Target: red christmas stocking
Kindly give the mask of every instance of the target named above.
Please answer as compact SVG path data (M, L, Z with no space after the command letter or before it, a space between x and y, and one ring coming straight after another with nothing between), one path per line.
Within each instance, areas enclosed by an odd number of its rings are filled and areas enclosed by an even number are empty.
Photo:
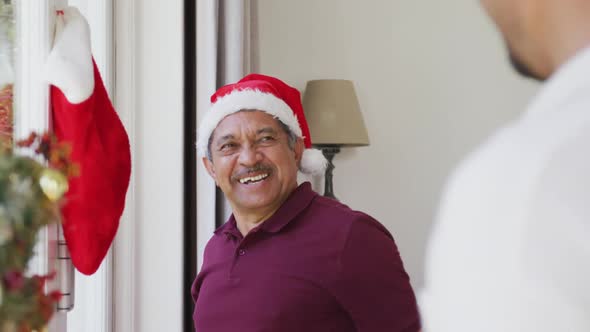
M47 61L47 74L51 87L51 97L53 130L59 140L69 142L72 147L71 160L79 165L81 175L70 179L68 191L65 196L65 203L62 209L64 234L74 266L82 273L89 275L95 272L104 258L115 236L124 207L131 169L130 145L126 132L110 101L99 72L90 52L90 34L87 22L75 7L69 7L58 13L55 42Z

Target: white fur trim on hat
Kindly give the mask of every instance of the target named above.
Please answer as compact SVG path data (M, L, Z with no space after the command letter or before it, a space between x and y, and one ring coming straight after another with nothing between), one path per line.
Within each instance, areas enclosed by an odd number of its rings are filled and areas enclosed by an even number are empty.
M300 165L300 170L304 173L314 175L323 175L328 164L327 160L321 151L316 149L305 149L303 153Z
M92 60L90 34L89 24L76 7L66 7L61 14L56 16L56 28L54 44L48 56L45 67L46 71L46 77L49 83L60 89L70 103L76 104L84 101L90 97L94 89L94 70Z
M197 149L200 156L206 156L209 139L218 124L227 116L242 110L253 109L263 111L275 117L288 126L291 131L298 137L302 137L302 132L297 119L294 113L288 105L281 99L272 94L250 89L237 90L217 99L217 100L210 108L202 120L198 130Z

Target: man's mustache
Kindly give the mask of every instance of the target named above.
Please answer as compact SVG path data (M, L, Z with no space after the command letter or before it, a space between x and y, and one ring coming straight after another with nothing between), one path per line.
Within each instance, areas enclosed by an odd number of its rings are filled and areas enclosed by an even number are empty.
M232 175L232 180L238 180L250 174L260 172L269 173L269 175L272 171L274 169L270 166L265 164L259 163L252 167L242 168Z

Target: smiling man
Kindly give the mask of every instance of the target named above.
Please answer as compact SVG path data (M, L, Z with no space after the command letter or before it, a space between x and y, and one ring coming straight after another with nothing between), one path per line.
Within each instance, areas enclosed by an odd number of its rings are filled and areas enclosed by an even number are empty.
M339 202L316 194L309 183L297 184L297 171L321 175L327 163L320 151L311 149L311 142L298 91L273 77L251 74L236 83L221 88L211 97L212 107L201 122L197 146L205 167L230 202L233 212L229 220L217 230L206 247L202 269L193 284L192 295L195 302L194 321L197 332L302 331L370 331L413 332L421 329L414 294L393 238L381 224L366 214L352 210Z

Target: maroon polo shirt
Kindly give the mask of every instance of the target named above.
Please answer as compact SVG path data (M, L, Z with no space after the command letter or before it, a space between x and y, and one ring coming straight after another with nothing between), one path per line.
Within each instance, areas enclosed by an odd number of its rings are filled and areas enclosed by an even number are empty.
M352 210L339 202L316 194L309 183L302 183L274 215L243 237L239 231L233 216L217 230L205 249L203 266L192 287L192 295L195 302L194 321L197 332L248 332L252 331L293 332L333 331L342 332L354 331L369 332L415 332L421 328L414 294L394 240L388 231L378 222L364 213Z

